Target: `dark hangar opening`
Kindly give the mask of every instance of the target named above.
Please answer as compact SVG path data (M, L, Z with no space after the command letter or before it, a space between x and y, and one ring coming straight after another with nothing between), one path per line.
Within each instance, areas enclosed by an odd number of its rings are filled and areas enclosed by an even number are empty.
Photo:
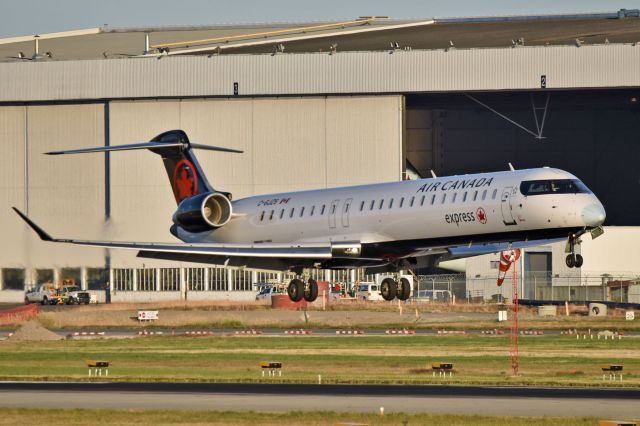
M607 209L606 225L640 226L640 166L640 89L621 89L617 90L595 90L449 93L437 94L406 94L406 127L404 149L407 169L413 168L421 177L428 177L432 168L437 175L447 175L506 170L510 161L516 168L529 168L546 166L560 168L575 174L595 192Z

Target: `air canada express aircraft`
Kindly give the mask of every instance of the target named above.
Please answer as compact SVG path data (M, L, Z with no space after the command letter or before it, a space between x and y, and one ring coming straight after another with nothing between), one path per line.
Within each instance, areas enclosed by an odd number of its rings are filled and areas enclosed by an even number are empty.
M559 169L541 168L445 177L254 196L236 200L229 193L216 190L208 181L194 156L193 149L242 153L235 150L191 143L183 130L173 130L158 135L149 142L126 145L59 151L46 153L51 155L148 149L162 158L177 205L170 232L183 243L160 243L97 241L54 238L19 211L15 210L43 240L89 246L138 250L138 257L295 272L300 278L292 279L287 288L291 300L316 300L318 289L315 280L303 278L303 271L313 268L365 268L370 272L391 272L434 265L441 261L567 240L567 267L580 267L584 259L574 251L582 235L589 231L594 239L601 234L606 212L597 197L575 176ZM411 290L408 280L388 278L381 285L382 296L387 300L409 298Z

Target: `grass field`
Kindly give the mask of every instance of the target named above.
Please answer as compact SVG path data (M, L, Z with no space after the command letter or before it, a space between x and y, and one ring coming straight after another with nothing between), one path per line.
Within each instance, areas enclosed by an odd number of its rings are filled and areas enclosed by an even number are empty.
M0 379L25 380L88 379L84 359L98 359L111 361L109 380L126 381L175 381L242 382L272 381L294 383L314 383L321 374L323 383L425 383L575 386L640 386L640 342L636 337L619 340L577 340L569 336L525 336L520 338L520 376L512 377L508 353L509 339L504 336L350 336L321 337L317 336L239 337L152 337L129 339L70 340L47 342L0 342ZM620 363L624 365L624 382L603 382L599 366L603 363ZM432 377L429 364L434 361L454 362L455 371L452 378L442 379ZM276 379L261 378L260 361L279 361L283 363L283 376Z
M306 318L298 311L273 310L264 304L253 302L231 304L189 301L185 302L160 302L147 305L145 309L160 311L159 319L152 324L141 324L135 319L139 305L121 303L108 305L46 307L39 315L40 322L47 327L57 329L63 328L70 329L113 329L125 327L166 328L182 328L186 327L203 328L294 328L303 327L326 328L397 328L408 327L418 329L488 329L499 328L508 329L509 323L497 323L497 305L487 304L478 305L414 304L399 305L394 303L342 302L331 304L326 310L310 309ZM567 330L565 329L640 331L640 321L626 321L621 310L610 311L608 317L587 317L585 307L572 307L570 316L561 315L565 312L561 306L556 317L538 317L535 309L522 308L520 314L521 329Z
M31 424L66 425L126 425L147 426L187 424L192 425L255 425L276 426L299 425L331 425L340 422L350 422L375 425L438 425L457 426L466 425L489 426L549 426L554 425L577 426L596 425L599 419L592 417L561 418L545 417L509 417L417 414L413 415L395 414L380 416L376 414L321 412L258 413L254 412L184 411L132 410L84 410L0 409L0 425L11 425L22 426Z

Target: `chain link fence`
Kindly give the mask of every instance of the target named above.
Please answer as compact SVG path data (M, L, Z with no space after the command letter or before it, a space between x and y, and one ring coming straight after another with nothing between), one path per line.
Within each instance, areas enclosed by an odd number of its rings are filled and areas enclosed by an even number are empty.
M574 301L608 301L626 303L640 303L640 277L627 274L610 274L588 275L575 274L561 275L544 272L530 272L518 276L518 291L520 299ZM512 274L508 272L502 286L497 286L497 276L485 276L467 277L463 274L419 275L415 295L416 299L446 295L455 296L456 301L466 301L470 303L500 302L509 301L512 297Z

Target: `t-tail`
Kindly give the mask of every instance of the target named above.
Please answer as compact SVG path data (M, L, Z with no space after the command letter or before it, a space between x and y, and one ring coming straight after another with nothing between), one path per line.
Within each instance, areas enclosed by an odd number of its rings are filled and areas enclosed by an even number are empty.
M217 192L225 195L230 199L231 195L227 193L216 191L208 181L199 164L192 150L197 149L237 153L242 153L243 151L227 148L191 143L183 130L171 130L158 135L148 142L132 144L49 152L45 154L53 155L121 151L147 149L161 156L176 201L178 205L184 200L201 194Z

